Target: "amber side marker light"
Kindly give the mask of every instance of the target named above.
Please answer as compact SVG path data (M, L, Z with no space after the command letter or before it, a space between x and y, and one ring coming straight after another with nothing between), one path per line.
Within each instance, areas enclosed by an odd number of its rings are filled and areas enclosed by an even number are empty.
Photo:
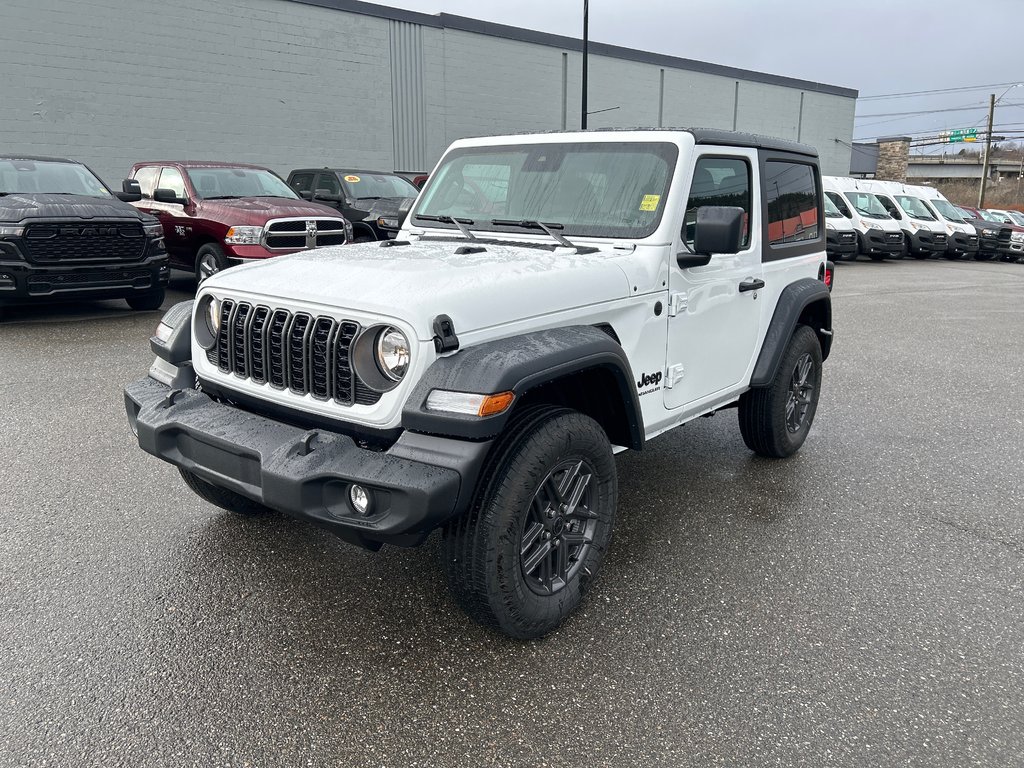
M509 391L495 394L485 394L469 393L440 390L432 390L426 400L426 410L460 414L469 416L484 417L496 415L505 412L512 404L515 397L514 393Z

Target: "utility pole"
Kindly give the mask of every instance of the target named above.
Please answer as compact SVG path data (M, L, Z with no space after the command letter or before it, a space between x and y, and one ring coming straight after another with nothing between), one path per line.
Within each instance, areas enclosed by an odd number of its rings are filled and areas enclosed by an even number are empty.
M996 99L995 94L991 94L988 118L988 125L982 170L982 174L978 200L978 208L983 208L988 177L989 159L992 139L993 127L994 110Z
M588 33L589 11L589 0L584 0L583 7L583 39L582 62L582 95L581 118L581 129L587 130L587 116L588 106L587 102L588 90Z

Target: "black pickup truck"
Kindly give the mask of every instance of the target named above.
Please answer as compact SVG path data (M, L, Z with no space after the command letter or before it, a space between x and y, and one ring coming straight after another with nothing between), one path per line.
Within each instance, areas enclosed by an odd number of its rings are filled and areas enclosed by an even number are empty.
M127 204L138 196L129 191L114 194L86 165L66 159L0 155L0 313L6 305L85 299L125 299L134 310L156 310L163 304L169 269L160 222Z

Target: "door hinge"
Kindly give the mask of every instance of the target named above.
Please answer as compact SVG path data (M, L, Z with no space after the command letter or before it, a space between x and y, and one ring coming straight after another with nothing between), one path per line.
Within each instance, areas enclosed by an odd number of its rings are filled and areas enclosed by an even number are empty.
M665 387L668 388L672 388L683 379L685 371L684 370L684 366L679 363L668 368Z
M670 294L668 305L669 303L669 316L673 317L685 311L687 307L687 295L684 291Z

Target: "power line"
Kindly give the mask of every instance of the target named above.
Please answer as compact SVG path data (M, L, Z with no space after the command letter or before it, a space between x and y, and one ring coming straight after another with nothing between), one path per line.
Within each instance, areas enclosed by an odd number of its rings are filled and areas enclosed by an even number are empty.
M915 116L960 111L969 111L982 108L984 105L980 103L976 103L971 105L958 107L890 113L873 113L865 115L856 116L855 119L879 117L908 116ZM999 106L1009 107L1024 106L1024 102L1003 102Z
M915 131L905 131L900 134L911 137L932 136L937 134L937 129L934 128L930 129ZM1018 126L1024 126L1024 122L1008 122L999 124L994 127L994 132L1001 131L1007 129L1012 129ZM865 137L855 137L852 141L859 142L867 142L891 136L890 133L885 135L881 135Z
M948 88L884 94L865 96L859 96L858 101L875 100L911 96L960 92L1016 85L1018 83L1012 82L989 84Z

